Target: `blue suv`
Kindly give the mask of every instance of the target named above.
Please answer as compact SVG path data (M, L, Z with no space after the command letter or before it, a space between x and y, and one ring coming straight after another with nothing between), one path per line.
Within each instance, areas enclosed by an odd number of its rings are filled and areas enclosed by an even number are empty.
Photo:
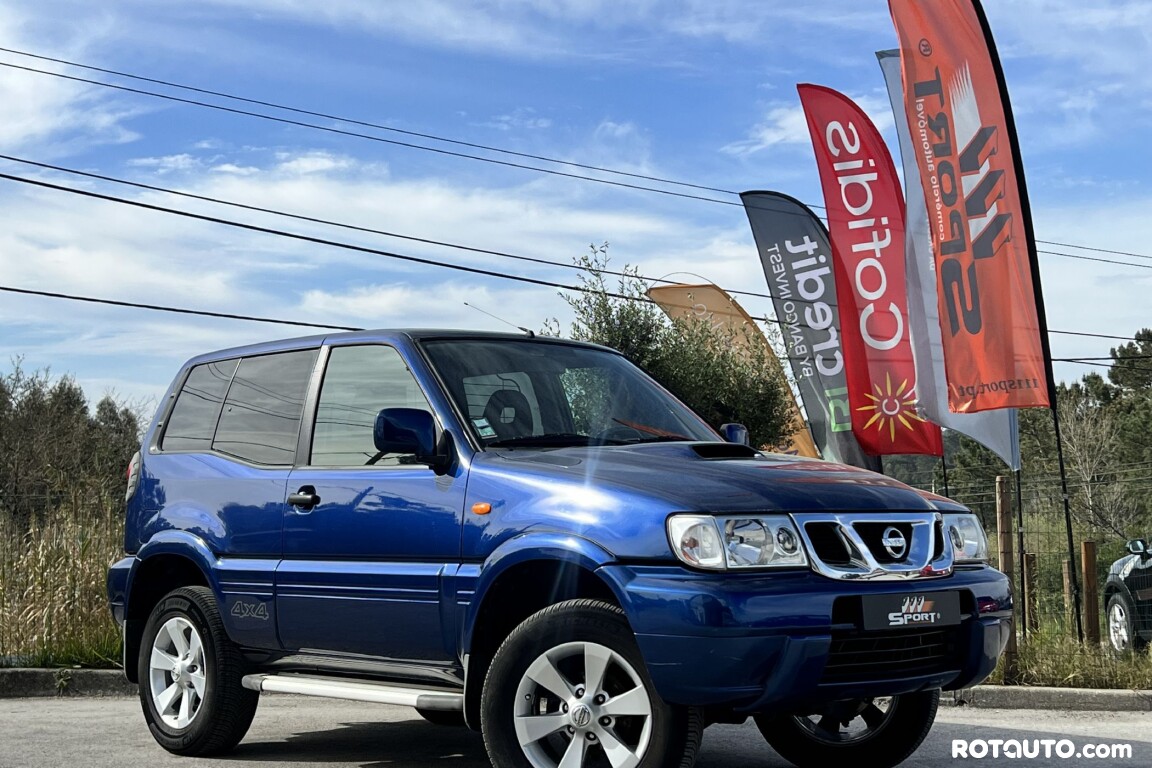
M139 687L144 718L159 745L179 755L218 754L239 743L252 721L261 690L408 705L432 722L480 729L493 765L526 768L691 766L706 725L754 720L773 748L796 765L897 765L918 747L933 723L940 692L971 685L991 674L1011 629L1012 598L1006 577L986 565L987 543L979 521L963 507L879 475L836 464L762 453L744 444L737 424L717 432L622 356L604 347L528 335L423 330L362 332L287 340L212 353L188 361L173 383L129 469L124 558L109 569L111 611L124 630L124 671Z

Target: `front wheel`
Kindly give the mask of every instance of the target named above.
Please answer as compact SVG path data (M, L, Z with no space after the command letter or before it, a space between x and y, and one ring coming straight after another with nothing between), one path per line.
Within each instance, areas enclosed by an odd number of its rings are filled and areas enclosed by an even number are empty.
M1122 657L1142 648L1146 644L1136 634L1130 602L1122 594L1114 594L1107 602L1108 637L1110 650L1116 657Z
M920 746L934 722L939 700L939 689L883 698L834 702L815 712L774 716L756 715L755 721L763 736L780 755L800 768L817 768L830 765L859 765L871 768L889 768L903 762Z
M242 687L243 661L239 651L226 635L213 592L205 587L186 587L171 592L156 605L145 627L138 666L140 697L144 716L155 739L165 749L178 755L197 756L218 754L228 751L242 739L251 724L259 699L259 693Z
M668 705L656 694L631 630L620 608L595 600L574 600L556 604L536 613L516 628L499 648L486 677L481 697L481 725L490 759L496 768L654 768L665 766L688 768L694 763L703 730L698 711Z

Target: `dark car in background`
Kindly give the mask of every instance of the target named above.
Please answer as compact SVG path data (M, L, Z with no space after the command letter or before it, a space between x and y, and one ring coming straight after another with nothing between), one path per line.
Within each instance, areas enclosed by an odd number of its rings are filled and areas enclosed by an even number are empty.
M1127 544L1129 554L1115 561L1111 567L1106 581L1104 597L1106 608L1109 646L1114 653L1121 655L1144 649L1152 638L1152 554L1146 539L1134 539Z

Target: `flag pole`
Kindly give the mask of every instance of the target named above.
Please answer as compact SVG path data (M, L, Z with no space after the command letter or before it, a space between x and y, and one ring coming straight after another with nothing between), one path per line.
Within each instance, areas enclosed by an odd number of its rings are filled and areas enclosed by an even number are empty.
M1001 95L1007 130L1011 139L1012 157L1020 193L1021 210L1029 259L1041 343L1048 383L1048 394L1055 436L1069 559L1077 636L1081 643L1084 639L1079 580L1077 574L1075 548L1066 470L1061 437L1057 396L1037 251L1023 166L1016 129L1003 71L991 30L980 0L972 0L974 9L983 31Z

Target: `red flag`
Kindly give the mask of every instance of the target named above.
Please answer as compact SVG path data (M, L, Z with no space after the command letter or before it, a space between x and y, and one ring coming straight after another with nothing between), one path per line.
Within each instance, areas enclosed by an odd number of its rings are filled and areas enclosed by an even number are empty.
M973 0L890 0L890 10L900 38L906 112L916 152L929 218L935 256L944 357L950 409L956 413L1049 405L1049 372L1034 241L1009 105L998 62L978 6Z
M916 405L916 376L908 327L904 253L904 200L893 162L880 134L868 118L850 99L831 89L813 85L799 85L798 89L810 131L822 183L833 252L833 264L853 430L864 451L876 455L907 454L942 455L941 429L918 415Z

